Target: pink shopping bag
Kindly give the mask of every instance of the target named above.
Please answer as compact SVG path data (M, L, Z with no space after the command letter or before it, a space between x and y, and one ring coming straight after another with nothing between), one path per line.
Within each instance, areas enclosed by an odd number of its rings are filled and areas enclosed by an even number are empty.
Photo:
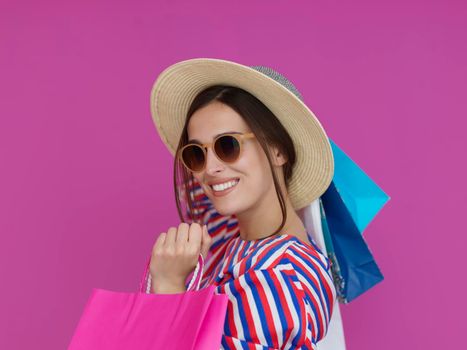
M204 263L201 253L198 263L186 292L175 294L148 294L148 288L143 292L144 283L147 279L149 284L148 274L149 260L140 285L140 291L136 293L118 292L94 288L91 293L71 341L68 350L119 350L136 349L140 350L153 349L177 349L216 350L220 349L222 336L228 301L228 295L214 293L215 286L209 286L200 290L199 285L203 273Z

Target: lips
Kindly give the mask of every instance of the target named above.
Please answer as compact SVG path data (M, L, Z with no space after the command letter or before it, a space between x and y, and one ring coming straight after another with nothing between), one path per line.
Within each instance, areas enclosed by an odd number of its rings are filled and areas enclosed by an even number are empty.
M232 186L226 189L219 191L214 190L212 187L213 186L210 186L212 194L217 197L223 196L228 194L236 188L239 182L239 179L238 179L235 185ZM230 181L232 181L231 179Z
M212 188L212 185L227 183L227 182L235 180L239 180L239 178L229 178L225 179L221 179L213 181L210 181L206 183Z

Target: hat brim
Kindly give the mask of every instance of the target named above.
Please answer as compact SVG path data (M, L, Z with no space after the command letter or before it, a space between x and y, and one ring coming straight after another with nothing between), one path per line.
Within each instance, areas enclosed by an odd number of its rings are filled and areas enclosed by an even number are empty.
M150 100L152 117L161 138L171 154L175 156L176 150L183 128L188 109L196 95L207 87L220 84L238 87L247 91L263 102L279 120L288 132L294 143L296 154L296 160L288 188L288 193L295 210L303 208L322 195L330 185L334 172L334 161L331 145L324 129L314 114L301 100L285 87L266 75L250 67L226 60L209 58L196 58L178 62L170 66L160 73L153 86Z

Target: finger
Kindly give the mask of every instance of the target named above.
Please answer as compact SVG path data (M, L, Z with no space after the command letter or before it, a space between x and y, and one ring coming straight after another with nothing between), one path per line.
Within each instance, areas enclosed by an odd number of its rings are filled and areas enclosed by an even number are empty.
M186 223L183 222L179 224L178 229L176 242L177 246L183 246L187 245L188 241L189 233L189 225Z
M208 254L209 250L210 247L212 243L212 239L209 234L206 225L203 225L203 231L201 248L201 252L204 258L206 258Z
M167 234L165 233L167 232L162 232L158 237L153 247L153 251L156 252L161 252L164 245L165 239Z
M165 248L174 248L177 234L177 229L174 227L170 227L167 232L167 236L166 236L164 244Z
M202 229L199 223L193 223L190 225L189 232L189 244L193 247L200 248L202 236Z

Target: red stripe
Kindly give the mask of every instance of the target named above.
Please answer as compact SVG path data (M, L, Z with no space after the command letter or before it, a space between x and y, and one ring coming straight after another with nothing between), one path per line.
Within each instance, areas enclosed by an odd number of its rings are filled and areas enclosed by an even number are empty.
M250 274L252 280L256 287L258 286L257 290L260 298L262 307L263 307L269 332L271 336L274 349L279 347L278 342L277 333L273 319L272 311L269 306L270 303L268 299L262 283L257 276L255 271L252 271ZM269 299L274 298L271 294ZM279 306L279 312L281 311ZM270 302L274 302L273 300Z
M219 226L214 230L208 230L211 237L215 237L219 235L220 233L226 229L226 225L227 221L223 217L221 221L219 218L214 218L213 220L212 215L208 223L210 227L215 226Z
M233 339L232 341L232 337L224 335L224 337L223 335L225 341L227 345L227 348L230 349L237 349L234 344Z
M318 263L311 260L309 258L306 254L304 254L299 250L294 248L297 248L295 247L291 247L291 251L292 251L298 255L305 261L310 260L313 265L318 270L321 275L326 274L327 274L326 270ZM324 276L320 279L323 283L325 289L330 301L332 301L333 297L333 293L332 290L327 282L326 278ZM309 267L304 270L308 271ZM325 300L322 301L325 303ZM332 307L332 302L331 305Z
M308 315L305 305L305 292L297 287L292 277L296 277L296 272L293 270L281 270L290 278L289 282L291 286L292 290L290 292L292 296L297 296L299 306L298 315L300 323L300 326L302 330L299 340L298 339L297 344L305 344L306 340L306 334L307 324L306 316Z
M275 290L280 301L278 307L281 307L285 317L286 321L286 325L285 330L290 330L284 334L284 343L286 343L287 342L292 330L291 327L293 324L293 319L290 311L288 307L289 307L287 300L283 291L282 290L283 287L275 274L274 270L270 270L274 273L269 274L273 282L275 288L273 289Z
M307 313L307 317L308 321L311 326L311 330L313 339L317 340L317 326L314 322L312 318L311 313Z
M304 330L300 338L300 342L303 342L308 345L310 340L307 341L306 337L307 323L311 325L311 329L313 338L316 339L317 333L317 326L314 322L309 312L307 312L304 302L300 302L300 312L301 318L300 316L302 330ZM301 290L297 288L291 279L291 283L293 283L294 293L301 296L301 300L305 300L305 291ZM292 276L297 274L294 270L284 270L282 271L288 275L286 276ZM307 322L303 321L306 319L301 315L306 315Z
M248 343L247 342L248 346L247 344L249 350L257 350L256 344Z
M315 308L317 315L317 320L316 320L320 325L323 330L322 319L326 320L328 318L326 317L321 317L323 316L320 311L320 309L323 309L326 313L326 307L322 300L320 295L317 297L321 299L320 300L316 300L312 293L307 287L306 285L302 283L302 286L307 294L311 303L315 306ZM287 255L291 261L295 264L302 267L303 270L303 265L298 261L294 258L292 254ZM307 275L320 290L320 285L319 283L314 277L309 274L307 274ZM321 304L321 308L319 307L318 302ZM307 268L304 268L305 271L307 271Z
M239 247L242 241L238 240L233 242L235 243L233 244L229 244L229 251L226 251L226 255L228 254L227 258L224 261L224 267L223 272L226 273L228 268L228 267L232 265L232 261L236 258L238 254L237 253L239 252L236 252Z
M263 259L273 250L276 250L279 244L284 244L282 240L279 240L270 245L265 248L264 249L264 245L262 246L255 247L255 250L262 250L260 254L255 254L257 257L255 264L250 267L251 268L252 268L258 264L260 264ZM240 267L240 274L244 274L246 271L246 258ZM271 266L275 266L274 264L275 264L282 258L283 254L280 254L273 262L275 263L271 265Z
M234 322L234 318L233 316L235 311L234 310L233 302L230 299L230 295L229 298L226 315L229 333L234 336L238 336L237 328L236 327ZM221 288L223 294L226 294L225 287L225 285L222 285ZM224 332L225 334L225 330L224 328Z
M331 313L333 305L333 294L332 290L323 274L326 274L326 271L317 263L313 261L305 254L304 254L293 246L291 246L290 252L293 252L300 256L304 261L310 261L312 265L316 267L317 272L320 276L320 279L330 302L330 308L325 316L325 320L329 323L329 316L333 313ZM310 267L306 266L295 260L299 266L301 266L305 271L309 272ZM323 310L327 310L326 304L326 300L320 295L320 299L323 305ZM306 274L309 278L314 280L310 272ZM288 257L293 256L294 255L288 252ZM321 284L317 284L318 287L321 291Z
M255 342L259 342L254 323L253 316L250 309L249 305L249 301L244 288L240 283L240 279L234 279L233 284L238 293L237 299L240 298L243 306L243 310L247 325L248 330L250 334L251 341ZM242 310L239 311L242 312Z
M245 242L241 242L243 243L243 248L236 254L240 257L243 257L247 247L247 243ZM242 274L243 274L243 270L242 272L239 273ZM244 261L246 260L245 258Z

